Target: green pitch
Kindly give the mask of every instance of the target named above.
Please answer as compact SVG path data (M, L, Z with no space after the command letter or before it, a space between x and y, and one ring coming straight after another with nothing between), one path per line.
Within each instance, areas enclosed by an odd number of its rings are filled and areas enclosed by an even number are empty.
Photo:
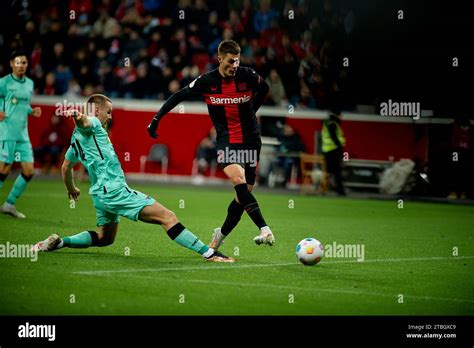
M252 239L258 231L246 215L220 250L239 259L235 264L206 263L197 255L175 244L159 226L122 220L116 242L110 247L83 249L65 249L38 256L37 263L25 258L0 258L0 314L41 315L77 314L86 315L403 315L474 315L474 207L409 202L405 201L401 210L397 201L358 200L263 193L256 188L256 195L264 214L276 237L276 246L255 246ZM80 185L83 195L75 208L70 208L61 182L42 182L33 180L16 207L27 215L27 220L17 220L5 215L0 216L0 244L33 244L54 232L64 236L95 228L95 217L87 185ZM130 185L149 194L177 213L182 223L208 244L213 228L222 224L232 190L202 188L174 187L159 185ZM364 261L359 262L354 258L324 258L317 266L303 266L296 261L295 246L302 239L309 236L317 238L325 245L364 245ZM0 192L0 201L4 200L12 184L11 178Z

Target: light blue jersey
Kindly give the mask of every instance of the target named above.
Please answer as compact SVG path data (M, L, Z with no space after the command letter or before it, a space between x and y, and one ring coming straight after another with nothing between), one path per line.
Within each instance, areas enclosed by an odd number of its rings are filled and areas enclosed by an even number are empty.
M26 77L20 80L13 76L13 74L10 74L0 79L0 110L5 113L7 117L2 121L0 123L0 141L25 141L29 142L28 127L27 121L28 115L32 113L32 109L30 103L34 88L34 83L30 78Z
M97 194L110 192L116 189L125 187L127 186L123 170L106 131L102 126L99 119L95 117L88 117L91 126L85 128L81 128L76 125L71 138L71 144L65 156L66 159L74 163L80 161L86 168L89 174L91 185L89 192L91 194Z

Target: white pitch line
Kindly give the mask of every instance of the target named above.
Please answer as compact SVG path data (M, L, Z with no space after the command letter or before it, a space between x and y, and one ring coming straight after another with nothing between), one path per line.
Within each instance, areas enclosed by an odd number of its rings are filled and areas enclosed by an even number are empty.
M184 279L162 278L158 278L149 276L133 275L127 275L127 277L165 281L173 281L181 283L185 282L194 283L209 284L239 287L249 287L264 288L284 290L314 292L312 293L323 292L336 293L383 297L397 299L398 294L391 295L384 293L338 289L310 288L306 288L291 286L256 283L247 283L233 282L198 279ZM474 303L474 300L468 299L453 298L413 295L403 295L408 299L410 298L418 300L432 300L441 301ZM123 277L126 275L118 275Z
M300 266L296 261L289 263L259 264L244 264L230 265L232 264L209 266L181 267L149 268L147 269L133 269L111 270L80 271L72 272L72 274L83 275L91 275L114 274L126 273L147 272L187 271L198 270L231 270L245 268L277 267L288 266ZM426 261L433 261L446 260L453 261L465 259L473 259L474 256L458 256L456 257L435 257L413 258L402 258L396 259L392 258L386 259L370 259L362 261L353 260L333 261L324 261L320 264L342 264L355 263L359 264L370 263L395 262Z
M148 272L155 272L178 271L183 271L202 270L215 269L230 270L239 268L252 268L267 267L280 266L295 265L295 261L291 263L286 263L264 264L254 264L232 265L228 264L224 265L215 266L177 267L169 267L153 269L152 268L146 269L135 269L113 270L83 271L73 272L73 274L88 275L93 275L123 273Z

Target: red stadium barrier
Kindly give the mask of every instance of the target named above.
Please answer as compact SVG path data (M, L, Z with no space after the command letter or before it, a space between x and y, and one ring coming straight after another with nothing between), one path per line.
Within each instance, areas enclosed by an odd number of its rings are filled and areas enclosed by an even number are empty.
M140 157L147 155L151 145L157 142L167 144L169 152L168 174L177 175L190 175L197 147L202 139L207 135L212 124L208 115L202 112L202 108L195 112L193 108L186 107L194 113L172 113L166 116L160 124L158 132L160 137L156 140L149 137L146 128L156 111L150 111L149 105L138 111L136 106L141 102L134 102L135 107L126 107L124 103L115 103L113 113L113 122L110 137L125 172L140 172ZM388 122L362 121L343 114L343 127L347 140L346 150L352 159L385 160L391 159L396 161L402 158L419 159L421 164L426 160L427 144L427 123L409 123L404 119ZM309 153L314 147L314 133L321 130L321 111L315 113L315 119L305 114L295 112L287 121L301 137ZM34 104L43 108L43 115L40 119L30 118L29 123L30 138L34 147L39 145L41 132L48 126L50 118L54 113L55 109L54 102L42 102ZM148 163L146 167L146 172L155 173L161 173L160 165ZM158 110L162 102L156 102L156 106L150 109ZM71 120L70 126L72 130L73 125Z

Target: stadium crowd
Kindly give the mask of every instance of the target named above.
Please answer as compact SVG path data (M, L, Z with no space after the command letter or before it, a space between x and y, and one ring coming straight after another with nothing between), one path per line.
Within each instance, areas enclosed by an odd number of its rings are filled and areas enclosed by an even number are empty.
M0 43L1 61L0 76L9 72L8 55L14 49L24 49L30 58L29 75L35 82L35 93L43 95L60 95L71 98L103 92L113 98L164 99L190 82L200 74L217 66L217 45L223 39L235 39L242 46L241 65L255 68L271 86L266 105L292 105L299 107L327 109L335 95L344 109L352 109L355 104L352 98L350 73L341 65L344 48L355 28L355 13L342 3L329 0L314 1L302 0L221 1L215 0L71 0L67 1L49 0L39 2L26 1L16 3L18 15L22 20L16 22L18 26L3 34Z

